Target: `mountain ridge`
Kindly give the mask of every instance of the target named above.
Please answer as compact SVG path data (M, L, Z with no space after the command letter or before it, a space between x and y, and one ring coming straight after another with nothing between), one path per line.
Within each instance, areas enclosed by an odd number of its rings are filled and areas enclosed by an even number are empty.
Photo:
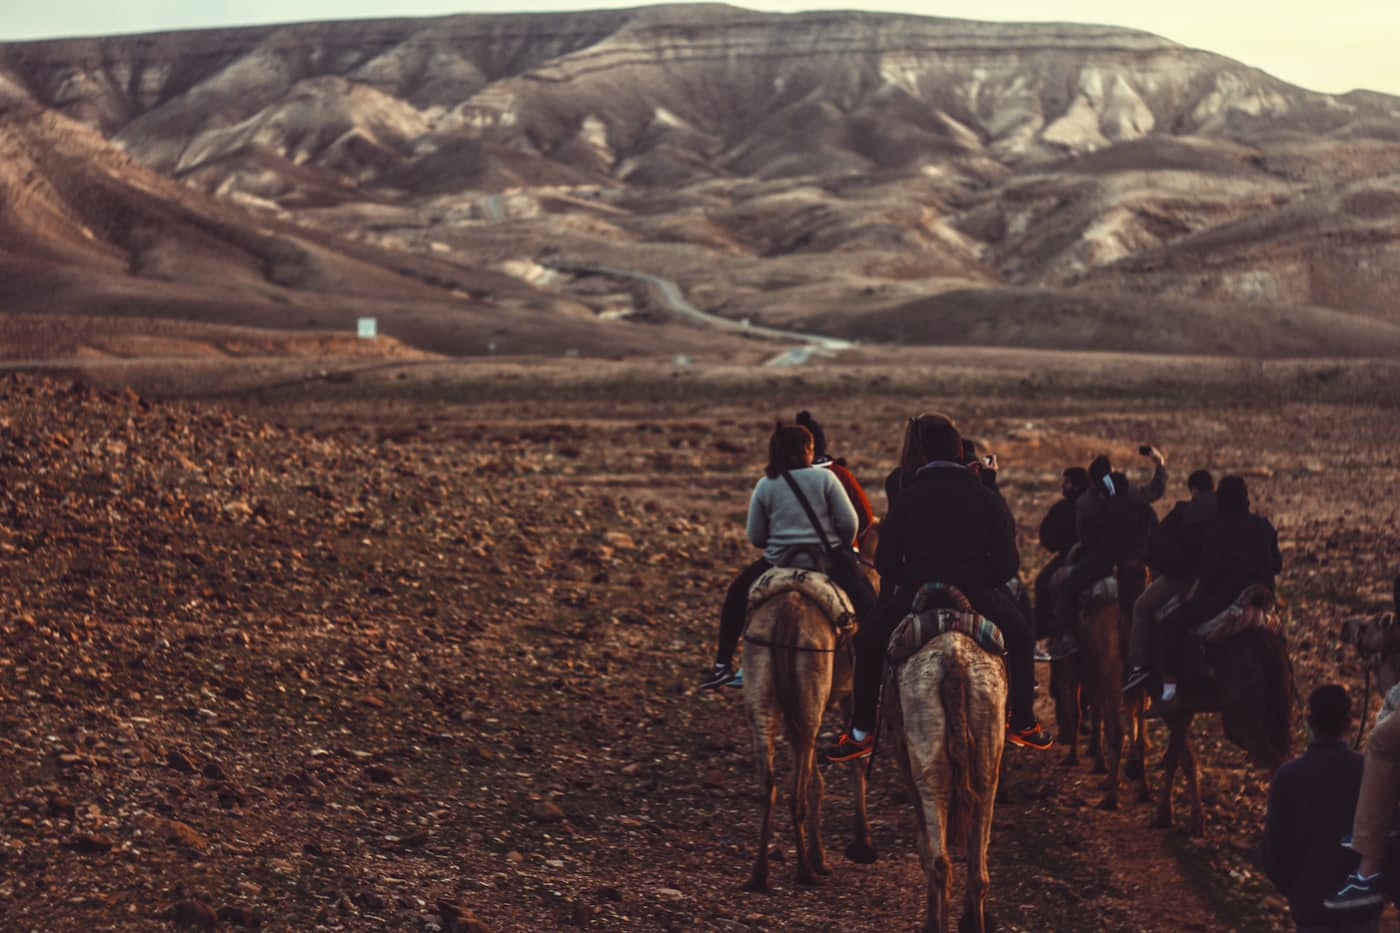
M1122 303L1214 301L1242 316L1284 305L1301 321L1310 306L1395 324L1390 282L1400 270L1400 214L1392 176L1400 161L1400 98L1366 91L1331 96L1294 87L1247 65L1137 30L1077 24L1007 24L861 12L766 14L710 3L559 14L502 14L301 24L0 44L0 124L19 108L42 108L96 131L123 159L222 202L338 239L337 251L356 241L389 250L517 281L529 305L587 315L621 307L624 319L655 319L644 297L623 300L587 277L519 273L557 255L669 277L716 314L799 324L845 306L852 318L919 306L949 288L1075 290ZM1018 340L1060 346L1062 337L1007 324ZM1388 343L1347 339L1348 353ZM91 252L69 231L66 249ZM158 272L179 277L178 263L164 262ZM308 294L332 283L303 279Z

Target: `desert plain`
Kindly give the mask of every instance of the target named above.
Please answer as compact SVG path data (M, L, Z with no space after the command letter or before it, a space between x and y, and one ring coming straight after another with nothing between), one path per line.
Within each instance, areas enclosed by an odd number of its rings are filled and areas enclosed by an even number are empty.
M824 824L836 871L819 891L793 885L785 814L779 818L774 894L741 892L757 835L757 792L738 692L694 689L711 656L718 605L730 575L750 558L741 520L773 420L809 408L883 510L880 481L893 462L903 419L926 408L951 412L1000 463L1028 578L1044 561L1034 530L1058 492L1058 471L1104 450L1142 479L1141 441L1164 449L1173 478L1161 507L1184 495L1184 473L1197 467L1246 475L1258 509L1278 526L1286 564L1280 583L1299 692L1335 678L1360 693L1361 668L1336 635L1343 616L1385 606L1394 559L1400 446L1393 361L1266 361L993 351L859 349L797 367L528 359L474 361L336 352L284 342L251 359L153 356L7 374L0 386L6 599L1 618L0 740L12 765L0 775L0 924L9 929L262 928L271 929L907 929L922 919L913 811L889 762L876 761L871 804L880 862L846 863L849 780L830 768ZM1286 909L1251 862L1268 784L1209 718L1199 720L1207 835L1148 828L1149 806L1099 811L1098 777L1048 754L1010 748L993 837L991 908L1005 930L1287 930Z

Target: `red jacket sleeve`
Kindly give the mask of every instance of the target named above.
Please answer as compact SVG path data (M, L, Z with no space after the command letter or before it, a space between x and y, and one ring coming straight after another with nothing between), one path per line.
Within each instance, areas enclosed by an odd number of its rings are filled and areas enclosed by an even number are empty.
M830 468L841 483L857 513L858 523L858 535L863 534L873 521L873 511L870 501L852 472L842 465L833 463Z

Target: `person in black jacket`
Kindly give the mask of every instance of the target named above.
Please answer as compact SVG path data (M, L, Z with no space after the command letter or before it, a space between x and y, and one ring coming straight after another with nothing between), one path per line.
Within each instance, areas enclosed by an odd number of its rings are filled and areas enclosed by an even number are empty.
M894 627L910 611L915 594L924 583L940 582L960 588L975 611L990 619L1001 631L1008 651L1009 718L1007 741L1027 747L1050 748L1054 740L1038 726L1033 710L1034 682L1033 641L1029 623L1002 585L1017 573L1019 561L1012 518L1003 500L962 463L961 437L955 425L946 416L920 416L908 431L897 498L881 525L881 538L874 560L887 595L857 633L851 728L826 750L826 759L841 762L871 755L885 650Z
M1188 591L1198 575L1200 553L1205 531L1218 517L1213 477L1207 470L1197 470L1188 477L1187 486L1190 498L1178 502L1167 516L1153 531L1149 541L1148 561L1154 581L1132 605L1132 621L1128 650L1129 671L1125 679L1124 689L1129 690L1142 684L1150 675L1150 656L1152 624L1159 609L1171 599Z
M1112 575L1118 576L1120 601L1130 610L1145 583L1149 535L1156 522L1156 515L1149 503L1160 497L1166 482L1165 458L1154 448L1144 448L1156 466L1151 483L1134 487L1121 472L1114 471L1107 456L1097 457L1090 465L1091 490L1076 500L1076 527L1079 543L1067 560L1067 567L1052 578L1055 611L1051 619L1054 639L1049 652L1051 659L1067 656L1078 649L1073 634L1081 593L1100 579Z
M1339 843L1350 830L1362 779L1363 757L1346 746L1344 737L1351 719L1350 699L1345 688L1336 683L1317 687L1308 698L1308 722L1313 738L1305 753L1280 767L1271 780L1260 857L1264 872L1288 900L1291 916L1298 930L1334 933L1374 933L1379 927L1380 910L1350 911L1343 915L1327 910L1323 901L1345 881L1358 862L1358 855Z
M1242 476L1230 475L1221 479L1216 495L1219 517L1204 533L1196 584L1190 597L1163 622L1167 632L1162 661L1163 685L1160 703L1153 706L1155 716L1181 707L1176 692L1177 677L1183 662L1183 651L1187 632L1223 611L1250 585L1261 584L1272 588L1282 565L1276 531L1268 520L1249 511L1249 500L1246 482Z
M1054 573L1063 566L1067 556L1078 540L1075 518L1076 501L1090 486L1089 472L1081 467L1071 467L1063 470L1061 487L1062 497L1047 512L1039 527L1039 544L1053 555L1037 575L1034 582L1036 636L1044 637L1055 628L1049 618L1053 607L1051 580Z

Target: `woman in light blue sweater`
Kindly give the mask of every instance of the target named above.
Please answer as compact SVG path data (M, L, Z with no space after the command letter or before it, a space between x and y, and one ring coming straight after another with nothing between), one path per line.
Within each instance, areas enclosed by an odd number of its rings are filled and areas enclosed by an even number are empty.
M786 564L817 570L817 563L801 549L822 549L822 539L783 474L787 473L800 489L820 523L827 543L852 543L858 527L858 515L840 481L830 470L813 467L814 438L808 429L800 425L778 426L770 438L768 463L751 496L747 521L747 537L753 545L764 549L763 556L741 572L728 589L721 611L719 645L713 669L699 685L706 689L738 683L731 661L746 621L748 592L755 581L796 547ZM872 607L867 597L852 587L847 589L858 619Z

